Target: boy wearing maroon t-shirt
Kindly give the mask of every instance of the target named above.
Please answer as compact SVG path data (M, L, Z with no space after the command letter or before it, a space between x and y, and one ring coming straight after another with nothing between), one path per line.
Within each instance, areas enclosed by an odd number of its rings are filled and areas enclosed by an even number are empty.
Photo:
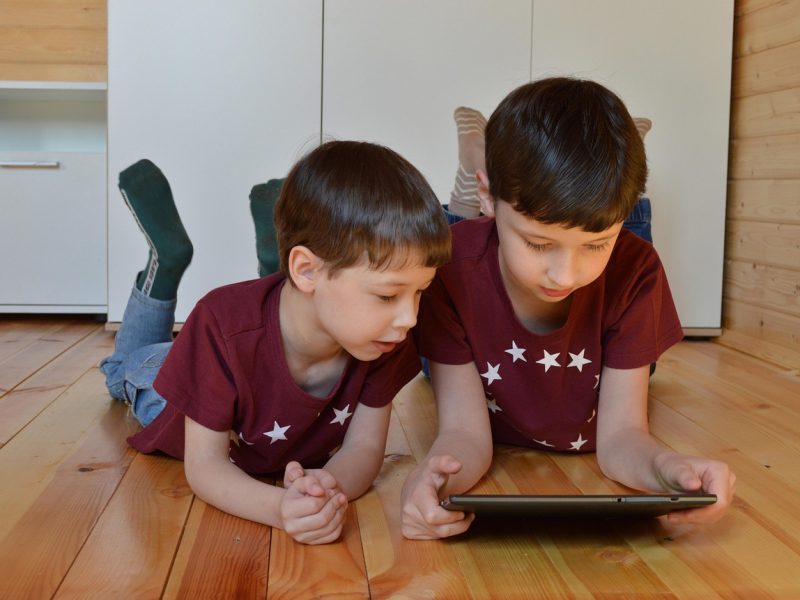
M658 444L648 431L647 410L649 368L659 355L683 337L661 262L652 246L621 226L644 189L647 170L643 145L635 125L620 99L597 83L555 77L527 84L508 94L490 118L485 131L485 169L475 172L483 217L453 225L453 256L424 295L416 334L421 354L430 360L431 381L437 404L439 433L424 461L409 475L402 492L403 534L414 539L441 538L467 530L474 516L440 508L440 498L470 490L490 467L494 442L562 452L595 451L603 474L634 489L657 491L705 491L719 496L716 505L670 514L673 521L710 522L719 518L730 504L736 479L724 462L678 454Z
M128 441L142 452L160 451L185 461L186 477L195 494L224 512L286 530L297 541L318 545L339 538L348 501L363 494L371 485L383 461L392 398L420 369L418 354L408 331L415 325L421 293L450 254L450 234L439 203L420 172L388 148L360 142L328 142L297 162L284 182L273 212L281 272L213 290L198 302L173 344L172 340L176 292L193 250L176 210L167 180L153 163L143 160L120 173L120 188L150 247L148 265L138 276L112 354L100 364L112 396L127 402L145 428ZM284 470L284 489L252 477ZM252 205L253 214L271 219L270 211ZM259 245L269 236L258 236Z

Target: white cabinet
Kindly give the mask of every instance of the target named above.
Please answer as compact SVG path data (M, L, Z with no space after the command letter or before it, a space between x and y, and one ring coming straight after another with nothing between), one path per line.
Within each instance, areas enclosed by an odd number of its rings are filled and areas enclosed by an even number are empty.
M249 210L248 196L252 185L285 175L297 158L319 142L320 128L322 1L286 2L275 0L244 0L231 5L210 0L141 1L109 0L109 113L108 202L109 218L109 321L120 321L136 272L145 266L148 246L117 191L118 173L141 158L148 158L161 168L170 183L177 207L195 247L194 259L180 286L177 320L184 320L197 300L215 286L257 277L254 228Z
M598 80L620 94L634 116L650 117L654 125L646 140L650 172L648 193L653 203L655 244L664 261L682 323L689 334L704 335L718 333L720 325L733 11L733 0L716 0L712 2L645 0L507 0L491 3L474 0L375 2L368 0L330 0L326 1L323 88L323 133L343 138L363 138L383 143L401 152L427 176L442 202L447 202L457 164L456 129L451 117L453 109L461 104L482 110L487 117L509 91L527 81L547 76L567 75Z
M0 206L0 312L40 312L106 313L106 308L105 97L104 85L49 82L1 82L0 87Z
M665 263L683 325L692 334L714 333L720 326L721 286L733 8L732 0L694 1L630 0L455 0L384 2L369 0L325 0L298 2L244 0L233 7L209 0L139 1L109 0L109 321L120 321L134 275L146 261L147 246L115 189L118 172L142 157L150 158L164 170L196 252L181 286L177 318L183 321L196 300L214 286L256 276L254 236L247 198L252 185L283 174L300 155L325 137L371 140L394 148L422 170L442 201L447 201L457 165L457 138L451 112L461 104L489 113L510 90L531 79L562 74L597 79L619 93L634 115L651 118L654 125L646 140L651 175L647 190L654 204L654 241Z
M479 0L405 0L401 2L376 2L372 0L327 0L325 4L323 95L323 134L339 138L363 139L384 144L399 152L421 170L442 202L447 203L458 164L456 128L452 116L456 106L465 105L490 113L501 98L512 89L530 79L531 0L504 0L498 3Z
M652 0L632 2L628 0L534 0L532 63L533 79L560 73L597 80L620 94L633 115L650 118L654 124L645 139L649 168L648 195L653 203L653 241L664 263L681 321L688 334L701 335L718 333L721 326L722 279L727 178L728 134L733 28L733 1Z

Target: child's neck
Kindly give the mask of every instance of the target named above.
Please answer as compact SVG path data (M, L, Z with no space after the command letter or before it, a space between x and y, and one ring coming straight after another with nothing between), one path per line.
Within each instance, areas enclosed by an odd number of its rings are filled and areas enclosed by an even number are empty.
M295 288L287 281L282 290L279 306L279 319L284 355L291 376L298 386L309 394L319 397L327 397L338 382L347 364L349 356L339 344L324 334L318 325L315 312L309 298Z
M546 302L519 288L504 275L501 268L501 273L505 290L511 302L515 315L525 328L538 335L544 335L552 332L560 328L566 323L572 299L571 295L558 302Z

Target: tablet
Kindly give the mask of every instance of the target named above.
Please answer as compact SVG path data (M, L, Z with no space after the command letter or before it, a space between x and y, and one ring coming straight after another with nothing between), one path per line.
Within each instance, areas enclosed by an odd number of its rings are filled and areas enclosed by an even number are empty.
M673 511L706 506L715 503L717 499L716 495L706 494L663 494L661 495L452 495L440 503L443 508L482 514L505 515L520 515L550 517L599 517L650 516L663 515Z

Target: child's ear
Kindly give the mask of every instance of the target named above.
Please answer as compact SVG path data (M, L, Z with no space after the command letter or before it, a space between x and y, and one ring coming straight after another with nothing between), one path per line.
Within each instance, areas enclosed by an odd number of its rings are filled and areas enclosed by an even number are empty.
M295 246L290 250L287 264L289 276L298 290L306 292L312 292L319 277L325 262L309 249L304 246Z
M477 182L477 192L479 197L481 212L485 215L492 217L495 215L494 206L494 200L489 192L489 182L487 173L484 170L478 169L475 174Z

